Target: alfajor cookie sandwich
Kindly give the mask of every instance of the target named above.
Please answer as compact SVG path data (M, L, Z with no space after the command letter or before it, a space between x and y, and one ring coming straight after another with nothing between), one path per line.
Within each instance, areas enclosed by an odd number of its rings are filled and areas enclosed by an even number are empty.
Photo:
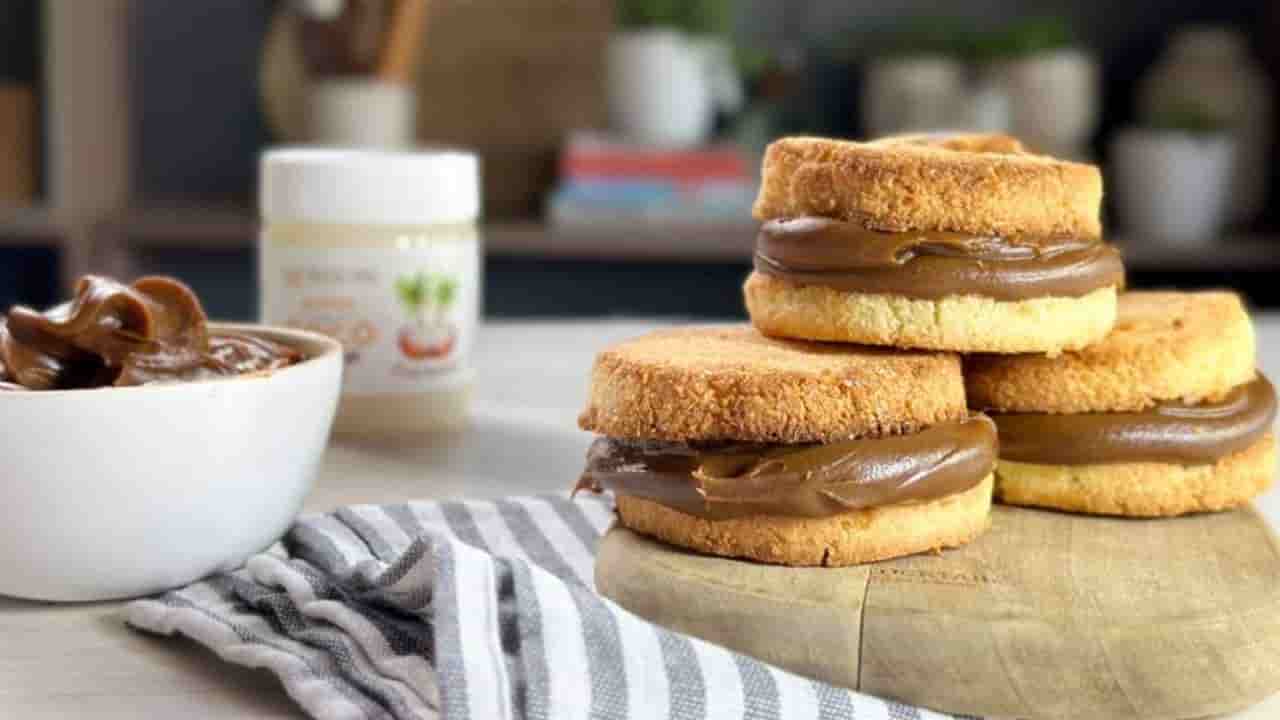
M766 151L754 214L761 223L752 272L743 289L753 325L770 336L915 348L989 353L1056 352L1083 347L1106 336L1114 320L1116 295L1125 275L1118 251L1101 241L1100 210L1102 179L1096 167L1028 153L1016 139L997 135L899 136L867 143L798 137L777 140Z
M592 373L588 405L578 421L582 429L601 434L590 449L578 490L613 490L622 526L698 552L788 565L841 566L955 546L971 541L988 527L996 432L990 420L967 410L959 358L954 354L914 352L770 339L745 326L689 328L657 332L609 347L597 356Z
M974 356L966 359L966 380L970 406L988 411L998 427L1000 445L996 497L1007 503L1097 514L1136 516L1168 516L1240 506L1270 486L1276 472L1276 446L1272 431L1277 401L1271 384L1255 368L1255 342L1252 324L1238 296L1227 292L1132 292L1121 294L1116 329L1101 343L1054 358L1039 356Z

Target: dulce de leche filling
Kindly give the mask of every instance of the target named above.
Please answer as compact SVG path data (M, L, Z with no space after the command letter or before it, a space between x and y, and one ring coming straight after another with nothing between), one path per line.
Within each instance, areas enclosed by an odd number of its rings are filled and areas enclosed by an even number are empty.
M1123 285L1124 269L1117 249L1100 241L1065 238L984 237L947 232L909 232L893 233L871 230L853 223L820 218L805 217L764 222L758 234L754 263L756 271L802 285L821 285L845 291L901 295L924 300L956 295L979 295L1009 302L1047 296L1080 297L1100 288Z
M1142 412L1122 413L1039 414L1031 413L991 414L999 432L1001 458L1017 462L1057 465L1071 465L1150 462L1187 465L1208 464L1250 447L1270 430L1276 417L1277 405L1274 389L1266 378L1259 373L1254 381L1238 387L1219 401L1194 404L1167 402Z
M78 281L74 299L42 313L22 306L14 307L0 322L0 390L48 390L140 385L199 380L272 370L299 362L303 356L298 350L261 338L237 334L210 334L204 310L195 294L183 283L164 277L143 278L130 286L102 277L86 276Z
M964 491L977 485L995 468L996 432L992 421L980 414L963 421L939 424L914 434L801 445L738 444L699 448L682 443L634 442L600 437L591 447L577 490L605 490L655 501L684 513L712 520L754 515L822 517L870 507L926 501Z

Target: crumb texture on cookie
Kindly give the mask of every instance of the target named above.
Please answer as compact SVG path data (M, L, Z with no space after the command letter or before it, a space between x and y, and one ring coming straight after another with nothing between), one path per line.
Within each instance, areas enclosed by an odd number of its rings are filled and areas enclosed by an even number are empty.
M1142 517L1176 516L1189 513L1225 510L1243 505L1270 487L1276 474L1276 445L1274 436L1269 434L1253 445L1211 464L1186 466L1162 463L1133 463L1072 466L1031 464L1002 460L997 465L996 499L1007 504L1041 507L1082 513Z
M1082 347L1102 339L1110 329L1116 313L1116 289L1108 286L1078 298L1050 297L1005 302L979 296L954 296L935 300L883 294L851 293L816 285L800 285L757 272L750 275L744 286L745 302L753 324L763 333L770 336L976 353L1056 353Z
M1239 296L1232 292L1212 291L1204 292L1129 292L1120 294L1114 330L1097 344L1058 356L972 356L965 359L966 383L970 407L994 411L1062 413L1140 411L1166 400L1194 402L1220 398L1236 386L1253 380L1256 370L1254 329Z
M628 529L689 549L716 556L744 558L769 563L796 566L847 566L967 544L988 528L993 481L990 475L974 488L925 503L883 506L822 518L760 516L714 521L694 517L649 500L622 495L617 498L619 522Z
M912 432L939 422L961 420L968 416L959 361L957 355L772 339L763 336L747 325L682 328L655 332L611 346L598 354L592 371L588 403L579 420L580 428L617 438L687 441L818 442Z
M1016 139L1000 135L958 135L938 137L913 135L892 137L866 143L807 137L787 137L768 146L762 167L762 184L752 212L758 220L806 216L819 216L855 222L883 231L934 230L1003 235L1057 235L1088 239L1100 238L1101 174L1095 166L1064 161L1028 152Z

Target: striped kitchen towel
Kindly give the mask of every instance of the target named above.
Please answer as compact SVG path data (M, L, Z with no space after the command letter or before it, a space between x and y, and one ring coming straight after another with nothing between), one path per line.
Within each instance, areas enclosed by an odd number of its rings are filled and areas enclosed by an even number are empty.
M694 719L702 718L907 720L949 717L825 685L648 623L594 592L592 565L596 545L612 520L611 506L602 500L538 496L490 501L418 502L381 506L357 506L300 518L281 544L249 560L245 567L127 607L129 624L144 631L189 636L228 662L271 670L305 711L317 718L445 718L449 720Z

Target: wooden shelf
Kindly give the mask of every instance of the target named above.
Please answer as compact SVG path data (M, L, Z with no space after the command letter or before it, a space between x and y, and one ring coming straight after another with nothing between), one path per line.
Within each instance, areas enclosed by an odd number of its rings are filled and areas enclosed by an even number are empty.
M63 236L67 234L70 224L57 217L53 211L43 207L32 207L28 208L8 208L0 209L0 245L22 246L41 245L55 245L60 243Z
M1174 246L1157 239L1121 236L1110 239L1122 250L1126 265L1130 270L1141 272L1229 272L1268 271L1280 269L1280 235L1231 235L1218 240L1205 243L1199 246Z
M750 257L756 230L755 223L736 223L712 226L680 224L653 226L617 226L609 224L561 229L552 228L537 222L490 223L483 228L486 252L496 256L597 260L746 262ZM121 238L128 247L136 249L184 248L221 250L253 247L258 229L257 218L246 209L153 208L128 210L104 222L102 229Z
M126 210L104 222L105 230L121 238L128 247L138 249L164 249L233 250L253 247L258 230L258 221L253 213L243 208L226 207L222 208L151 208Z
M486 251L491 255L518 257L629 261L745 262L750 259L757 229L757 223L729 223L713 225L678 224L577 226L570 228L554 228L538 223L531 222L518 224L498 224L485 226Z
M486 224L483 229L486 253L492 257L616 261L747 263L750 259L758 224L749 221L713 225L671 224L616 225L609 223L558 228L531 221ZM95 231L116 237L122 245L134 250L159 249L235 250L254 247L259 224L255 214L246 208L215 207L211 208L150 208L126 210L92 226ZM1201 246L1172 246L1159 240L1127 236L1111 238L1123 251L1128 269L1137 272L1250 272L1280 270L1280 235L1231 235ZM41 208L0 211L0 244L30 244L31 240L56 239L78 227Z

